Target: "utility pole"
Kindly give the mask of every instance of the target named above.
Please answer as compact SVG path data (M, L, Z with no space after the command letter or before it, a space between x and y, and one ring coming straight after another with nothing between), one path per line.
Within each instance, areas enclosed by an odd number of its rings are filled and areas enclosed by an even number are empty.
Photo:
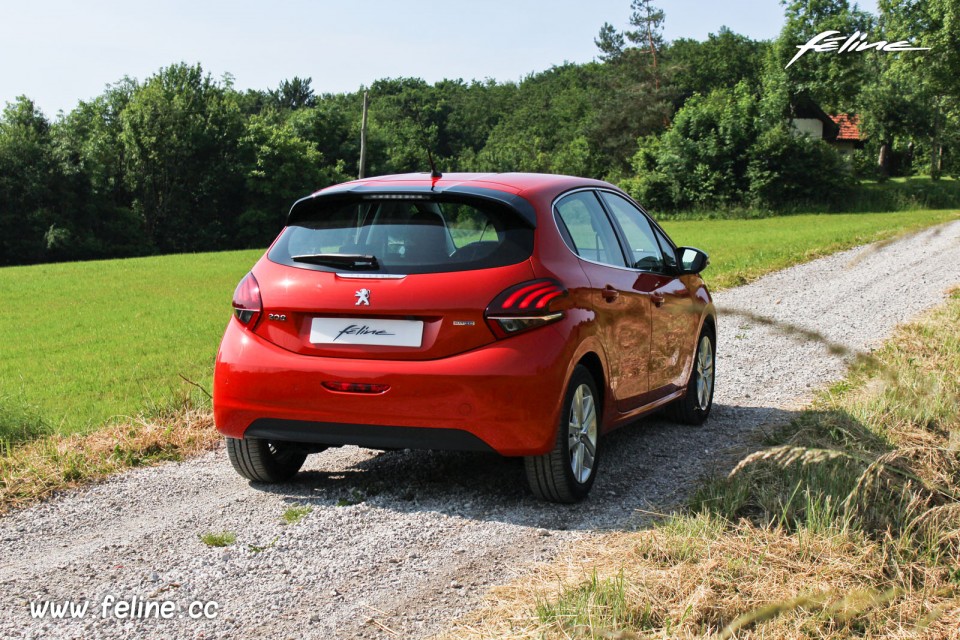
M364 91L363 99L362 120L361 124L360 141L359 178L362 179L365 177L366 162L366 141L367 127L368 105L368 92Z

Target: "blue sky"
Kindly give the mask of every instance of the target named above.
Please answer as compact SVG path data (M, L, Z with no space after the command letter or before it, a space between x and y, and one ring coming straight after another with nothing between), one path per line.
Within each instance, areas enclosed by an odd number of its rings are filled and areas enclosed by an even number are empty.
M385 0L275 0L269 3L246 0L174 0L147 2L132 0L6 0L0 4L0 105L22 94L32 97L49 118L101 93L105 86L127 75L141 80L174 62L199 63L216 77L231 72L237 88L275 88L283 78L312 77L316 93L350 91L384 77L413 76L432 82L445 78L514 80L564 62L587 62L597 54L593 39L605 20L622 29L627 23L630 0L506 0L426 2L415 3ZM665 37L702 39L724 25L756 39L776 37L782 22L782 6L775 0L661 0L654 3L666 12ZM866 10L876 11L875 0L858 3Z

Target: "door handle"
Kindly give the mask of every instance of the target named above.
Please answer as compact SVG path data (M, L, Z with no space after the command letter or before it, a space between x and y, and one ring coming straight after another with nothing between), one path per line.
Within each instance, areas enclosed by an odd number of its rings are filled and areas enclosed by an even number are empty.
M603 289L601 290L601 294L607 302L612 302L619 297L619 291L611 286L612 285L608 285Z
M651 294L651 299L654 305L658 308L662 306L665 300L664 295L656 292Z

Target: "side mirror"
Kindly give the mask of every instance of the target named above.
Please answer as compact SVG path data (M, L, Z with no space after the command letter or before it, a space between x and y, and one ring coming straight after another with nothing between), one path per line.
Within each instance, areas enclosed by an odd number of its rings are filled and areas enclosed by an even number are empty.
M679 264L681 274L697 274L703 271L709 264L709 258L706 253L698 249L691 247L678 247L677 253Z

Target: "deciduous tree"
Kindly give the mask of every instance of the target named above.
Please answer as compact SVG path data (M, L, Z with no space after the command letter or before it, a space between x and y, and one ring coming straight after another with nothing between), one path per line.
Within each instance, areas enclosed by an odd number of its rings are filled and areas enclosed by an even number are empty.
M147 240L161 252L189 251L220 245L230 246L234 220L241 201L244 172L238 160L237 145L243 131L243 118L231 87L216 82L197 65L178 64L163 69L136 89L121 115L126 181L134 198L133 208L142 218Z

